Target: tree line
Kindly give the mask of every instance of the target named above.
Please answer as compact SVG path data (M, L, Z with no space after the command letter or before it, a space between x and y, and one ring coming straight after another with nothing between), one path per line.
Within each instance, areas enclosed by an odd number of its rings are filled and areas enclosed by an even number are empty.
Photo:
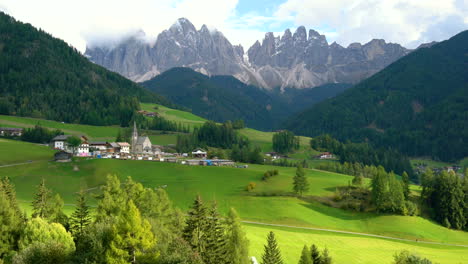
M285 130L281 131L274 134L272 139L273 149L275 152L282 153L289 153L295 150L299 149L299 137L296 137L293 132Z
M438 222L448 228L463 230L468 231L468 169L465 168L463 180L460 176L453 172L442 171L438 174L434 174L432 170L429 169L421 175L421 182L422 190L421 197L424 205L426 205L430 210L431 217Z
M221 124L217 124L212 121L208 121L198 128L194 128L191 134L177 136L176 150L179 152L189 152L199 147L205 148L210 147L225 149L230 149L229 157L233 160L239 162L243 162L259 164L263 163L263 156L261 150L258 146L253 146L248 138L240 135L235 129L232 123L228 121L228 122Z
M377 166L381 165L387 169L401 175L404 172L408 173L414 183L419 180L416 176L407 157L395 150L388 148L389 149L379 148L377 149L366 143L343 143L333 138L329 135L322 135L311 139L310 144L312 148L321 151L329 151L339 156L341 163L347 162L352 163L360 163L364 165L372 165Z
M22 134L20 138L20 140L34 143L49 143L55 137L59 135L64 135L63 131L59 130L60 129L50 130L49 129L42 127L39 123L32 128L28 128L24 129Z

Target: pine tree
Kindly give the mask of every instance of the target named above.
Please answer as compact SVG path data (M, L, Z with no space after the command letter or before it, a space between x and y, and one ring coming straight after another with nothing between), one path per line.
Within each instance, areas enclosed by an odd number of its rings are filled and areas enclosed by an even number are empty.
M231 208L226 219L226 226L227 254L227 258L231 264L250 264L249 253L248 249L249 247L249 241L247 240L245 232L243 231L239 216L235 210Z
M195 200L191 208L188 213L186 220L186 226L183 232L183 237L199 254L203 255L206 246L205 239L206 232L207 226L207 210L203 203L203 202L199 194Z
M137 257L143 256L149 262L155 262L158 255L154 248L156 244L156 239L151 230L151 226L147 220L141 217L141 215L138 209L134 204L132 200L129 200L113 227L115 235L111 242L110 251L106 252L107 263L137 263Z
M274 233L271 230L267 237L267 245L264 246L264 253L262 257L262 264L283 264L280 251L277 244Z
M39 186L38 185L38 190L32 203L33 211L32 217L38 217L45 218L49 216L49 212L51 199L51 191L46 187L44 178L43 177Z
M303 193L307 192L309 189L309 184L306 177L305 178L305 173L301 165L299 164L297 167L295 177L294 175L293 182L293 187L294 193L295 193L301 197L302 197Z
M299 262L297 263L302 264L313 264L310 251L306 245L304 245Z
M4 191L10 203L10 206L15 210L17 215L22 217L25 221L26 216L22 214L21 210L17 201L15 188L13 184L10 181L9 177L5 177L0 180L0 190Z
M226 240L224 227L223 227L221 222L221 218L217 210L217 203L213 202L211 209L209 211L206 228L205 242L206 244L204 253L202 254L202 258L206 264L221 264L227 262L226 255Z
M330 264L332 263L332 259L329 255L328 249L326 248L325 248L322 254L321 260L320 264Z
M315 264L320 264L321 262L321 255L318 249L315 244L312 244L311 249L310 248L312 263Z
M77 239L78 239L83 236L84 232L84 229L91 223L91 219L89 211L89 206L87 205L87 201L85 192L82 189L78 194L76 201L76 208L72 215L70 219L70 225L72 232Z
M63 211L64 202L60 195L59 194L55 194L52 198L49 207L49 214L46 219L50 222L60 223L61 224L66 228L68 228L69 224L68 222L68 218Z
M0 183L0 260L4 259L5 260L18 250L18 241L25 221L23 216L17 207L16 195L15 195L13 186L9 184L8 179L3 179Z
M120 181L116 175L108 175L106 183L101 189L103 193L96 210L96 222L100 222L105 219L114 218L118 217L125 206L127 199L126 193L122 191L121 185Z
M409 185L410 183L408 174L405 172L403 172L402 177L403 187L403 191L405 199L406 200L408 200L410 192Z

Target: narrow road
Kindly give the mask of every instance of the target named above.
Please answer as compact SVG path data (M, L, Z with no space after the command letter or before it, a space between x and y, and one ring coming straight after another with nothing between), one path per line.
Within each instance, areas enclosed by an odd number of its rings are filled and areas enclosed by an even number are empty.
M14 164L0 165L0 168L7 167L17 166L21 165L30 164L34 162L35 161L32 161L30 162L16 163Z
M348 231L344 231L329 229L318 228L306 227L302 227L286 225L278 224L271 224L259 222L249 221L241 221L242 223L258 225L265 226L282 227L298 229L309 230L329 232L345 234L349 234L370 237L379 238L407 242L428 244L448 246L463 247L468 248L468 245L457 244L443 243L426 241L406 239L402 238L398 238L386 236L372 234L355 232Z

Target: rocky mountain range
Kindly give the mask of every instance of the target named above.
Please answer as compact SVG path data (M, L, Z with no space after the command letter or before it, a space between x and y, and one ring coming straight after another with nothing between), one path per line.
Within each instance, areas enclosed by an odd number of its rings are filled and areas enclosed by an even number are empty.
M262 43L258 41L245 52L241 45L232 45L226 37L219 31L210 29L204 24L198 31L188 19L180 18L170 28L160 33L155 41L151 43L144 41L146 37L144 32L140 31L124 39L115 46L88 46L85 55L92 61L137 82L148 80L157 75L174 67L188 67L207 75L231 75L245 83L268 89L279 88L309 88L328 83L356 83L374 74L411 51L398 44L387 43L383 40L375 39L363 45L359 43L353 43L345 48L336 43L328 44L325 36L312 29L307 32L305 27L300 26L293 34L288 28L280 38L272 33L266 33Z

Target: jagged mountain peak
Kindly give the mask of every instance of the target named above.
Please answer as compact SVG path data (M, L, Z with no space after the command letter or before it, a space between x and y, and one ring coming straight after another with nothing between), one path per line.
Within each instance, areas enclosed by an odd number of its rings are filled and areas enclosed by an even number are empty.
M172 25L169 30L172 32L177 33L187 34L191 32L195 32L196 30L195 26L187 19L185 18L178 18Z
M143 81L174 67L188 67L207 75L231 75L244 82L270 89L291 87L298 88L304 88L313 87L327 83L355 83L375 73L402 56L406 55L410 51L396 44L387 44L384 40L376 39L364 45L352 43L346 49L335 42L329 45L325 36L313 29L306 30L305 26L299 26L292 34L290 29L285 29L283 36L275 36L273 32L267 32L261 41L257 41L245 52L243 47L232 45L226 37L219 31L208 26L204 25L197 31L194 25L186 18L180 18L168 29L159 34L152 46L147 42L129 41L121 43L117 49L87 49L85 55L91 60L136 81ZM147 38L144 36L133 39Z

